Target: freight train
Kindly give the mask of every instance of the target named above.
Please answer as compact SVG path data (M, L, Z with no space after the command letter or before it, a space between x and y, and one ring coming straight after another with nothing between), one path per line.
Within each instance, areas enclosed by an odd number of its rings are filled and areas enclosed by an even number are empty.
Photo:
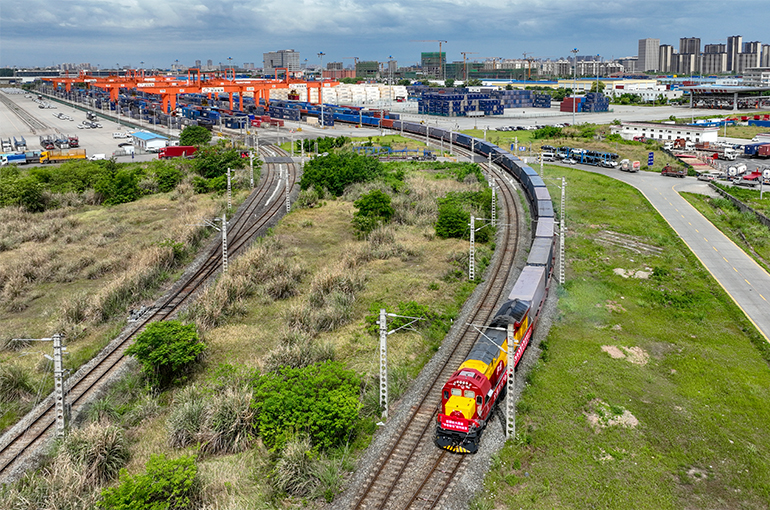
M544 182L537 172L515 156L491 143L462 134L420 124L396 119L378 118L378 124L385 128L453 143L470 150L498 164L521 184L529 203L532 216L534 237L525 266L513 284L512 289L492 320L487 330L477 341L467 356L443 387L437 416L435 444L439 447L455 453L474 453L478 451L482 434L500 400L505 396L509 352L515 367L519 363L531 339L549 289L555 258L555 226L553 203ZM509 338L508 333L512 328L513 337Z

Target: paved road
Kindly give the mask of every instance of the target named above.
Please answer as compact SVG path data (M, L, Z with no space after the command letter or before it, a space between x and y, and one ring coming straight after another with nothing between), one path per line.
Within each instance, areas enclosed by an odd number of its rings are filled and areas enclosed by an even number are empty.
M574 165L581 169L610 176L629 184L640 190L648 200L671 226L766 339L770 342L770 275L740 248L736 245L679 195L679 191L703 192L707 186L693 177L687 177L683 180L649 172L629 173L583 165Z

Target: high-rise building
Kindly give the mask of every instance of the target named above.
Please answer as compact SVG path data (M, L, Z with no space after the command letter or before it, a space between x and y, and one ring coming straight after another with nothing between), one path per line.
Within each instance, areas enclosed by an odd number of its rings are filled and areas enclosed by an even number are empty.
M679 54L700 54L701 41L700 38L696 38L680 38L680 45Z
M727 70L730 71L735 71L738 55L742 49L742 36L738 35L739 36L731 36L727 38L728 67Z
M770 45L763 45L762 47L761 60L761 66L759 67L770 67Z
M762 43L759 41L752 42L744 42L742 45L742 53L760 53L761 51Z
M726 73L727 67L727 52L718 53L714 52L712 53L703 53L701 57L702 73L705 75Z
M653 71L659 69L659 53L660 39L647 38L638 40L638 50L637 71Z
M739 74L743 73L749 68L760 67L761 60L761 56L759 52L743 53L743 52L738 54L735 67L735 72Z
M659 45L659 54L658 71L662 73L669 73L673 72L673 65L674 49L672 45Z
M200 59L196 59L198 60L195 60L195 67L199 69L201 68L201 65L202 63Z
M328 62L326 68L328 70L341 70L345 67L344 66L342 62Z
M446 63L446 52L421 52L421 65L424 75L440 79L443 78L443 69Z
M692 53L681 53L674 56L676 64L675 69L676 73L684 75L692 75L700 72L699 59L700 55Z
M703 54L727 53L727 48L726 44L708 44L704 46Z
M300 53L292 49L291 49L289 50L280 50L273 52L263 53L263 64L264 74L269 75L274 75L277 68L286 68L290 73L300 71Z

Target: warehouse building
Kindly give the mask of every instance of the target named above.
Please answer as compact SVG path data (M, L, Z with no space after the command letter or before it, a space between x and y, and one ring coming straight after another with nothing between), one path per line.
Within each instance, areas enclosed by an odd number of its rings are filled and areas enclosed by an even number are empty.
M643 137L647 139L664 140L674 140L680 138L697 143L700 142L716 142L718 137L718 127L713 127L673 124L667 124L635 122L624 122L619 126L611 126L612 134L619 134L624 140L633 140L634 138Z

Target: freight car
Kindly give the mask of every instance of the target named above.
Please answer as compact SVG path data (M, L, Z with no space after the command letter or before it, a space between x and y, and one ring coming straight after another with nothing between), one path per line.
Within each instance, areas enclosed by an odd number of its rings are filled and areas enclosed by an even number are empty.
M526 265L513 285L512 290L492 321L489 328L477 341L464 361L444 385L437 415L435 443L441 448L457 453L475 453L479 447L481 436L496 406L505 395L507 379L508 353L513 353L512 360L515 368L529 344L547 294L555 258L555 225L552 201L542 178L518 158L489 142L458 133L451 133L439 128L429 128L423 124L394 120L391 129L438 140L450 141L496 163L519 181L525 191L533 218L535 236ZM513 335L509 339L508 332L511 328Z

